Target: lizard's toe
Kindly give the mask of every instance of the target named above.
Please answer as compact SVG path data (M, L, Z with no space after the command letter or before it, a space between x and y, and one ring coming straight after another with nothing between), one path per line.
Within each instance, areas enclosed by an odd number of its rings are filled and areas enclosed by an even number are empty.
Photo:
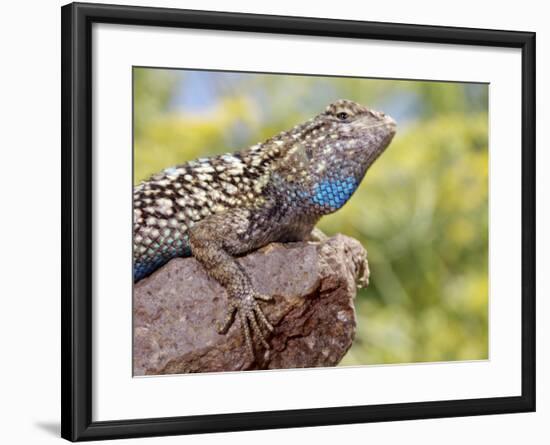
M273 327L271 324L267 319L263 312L259 306L255 306L254 308L254 312L256 316L260 319L264 326L271 332L275 329Z
M222 335L225 334L233 323L235 317L235 313L237 310L237 305L231 302L228 307L224 318L222 322L218 322L216 325L216 329L218 333Z
M241 325L241 330L243 334L247 348L249 354L252 359L255 359L254 348L253 349L252 337L250 331L250 329L247 318L248 318L243 311L239 311L239 317Z
M253 330L255 334L259 339L265 349L270 349L270 347L266 340L264 335L260 328L256 319L255 312L253 312L249 314L248 313L247 317Z

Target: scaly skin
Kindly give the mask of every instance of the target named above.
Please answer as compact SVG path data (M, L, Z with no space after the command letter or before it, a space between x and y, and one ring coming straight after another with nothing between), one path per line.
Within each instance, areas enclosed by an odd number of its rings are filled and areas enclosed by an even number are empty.
M338 100L313 119L239 152L195 160L162 171L134 188L134 282L139 281L173 258L193 255L202 265L208 274L224 287L229 297L227 317L218 327L219 333L225 333L238 315L249 353L254 356L252 331L265 348L270 348L263 331L274 329L259 307L258 300L271 300L271 296L258 294L253 288L250 279L234 258L273 242L301 241L308 238L320 218L341 208L357 188L369 167L386 148L395 134L395 123L390 117L347 100Z

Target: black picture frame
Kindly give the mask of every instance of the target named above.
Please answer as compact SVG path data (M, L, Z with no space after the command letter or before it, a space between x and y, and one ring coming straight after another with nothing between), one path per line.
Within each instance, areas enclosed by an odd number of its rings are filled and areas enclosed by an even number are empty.
M62 376L62 437L72 441L137 437L356 423L535 411L535 33L509 31L293 17L143 7L74 3L62 7L62 242ZM522 355L521 396L325 408L127 420L92 421L92 111L92 45L91 28L94 23L104 23L332 37L520 48L522 56L522 271Z

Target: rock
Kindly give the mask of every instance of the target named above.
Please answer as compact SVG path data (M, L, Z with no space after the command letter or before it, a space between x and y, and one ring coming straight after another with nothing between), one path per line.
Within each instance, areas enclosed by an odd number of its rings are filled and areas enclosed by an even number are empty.
M280 244L272 244L239 259L258 292L275 296L274 302L260 302L263 312L276 329L267 339L272 348L266 351L255 341L256 359L252 360L248 355L238 319L225 335L218 334L215 328L217 321L222 320L225 314L227 295L219 284L207 276L201 265L193 258L176 258L153 274L137 283L134 288L134 346L133 357L134 375L149 375L269 369L333 366L338 364L351 345L354 337L356 322L353 302L356 292L356 282L367 282L368 270L365 251L357 240L338 234L319 243L307 242Z

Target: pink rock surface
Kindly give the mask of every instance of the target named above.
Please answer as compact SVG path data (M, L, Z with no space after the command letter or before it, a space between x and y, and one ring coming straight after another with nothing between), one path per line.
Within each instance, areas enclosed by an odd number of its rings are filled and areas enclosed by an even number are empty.
M266 351L255 341L256 355L255 361L248 356L238 320L234 323L225 335L218 334L215 328L216 322L224 318L228 295L218 283L208 277L195 258L179 258L173 260L150 276L137 283L134 288L134 346L133 357L134 375L150 375L249 370L335 366L351 346L354 337L356 322L353 301L356 294L356 282L368 278L366 252L357 240L339 235L318 243L307 242L270 245L239 259L258 292L275 296L274 302L260 302L265 315L276 329L267 339L272 348Z

